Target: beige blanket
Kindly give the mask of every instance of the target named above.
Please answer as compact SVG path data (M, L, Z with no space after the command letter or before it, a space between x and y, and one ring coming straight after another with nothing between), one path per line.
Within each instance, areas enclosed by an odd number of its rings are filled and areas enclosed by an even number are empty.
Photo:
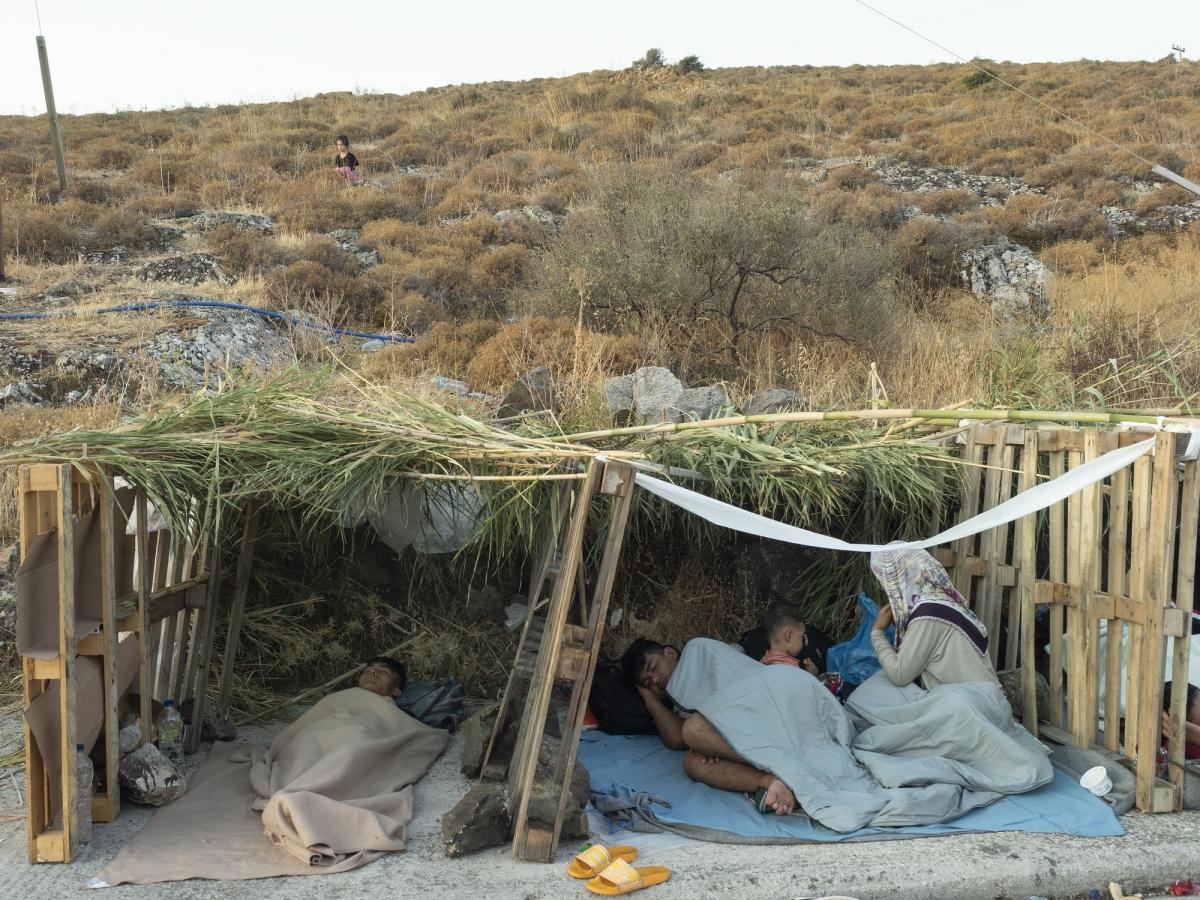
M396 708L391 701L357 687L328 696L281 733L268 749L244 744L216 744L183 798L159 810L145 827L96 878L96 886L203 878L229 880L345 871L372 861L388 851L404 849L406 828L413 815L413 785L430 767L449 741L446 732L425 726Z

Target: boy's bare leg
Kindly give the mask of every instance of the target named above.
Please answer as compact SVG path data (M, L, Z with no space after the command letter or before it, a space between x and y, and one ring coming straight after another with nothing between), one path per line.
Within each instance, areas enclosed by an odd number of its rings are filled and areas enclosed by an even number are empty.
M714 757L741 763L744 761L711 724L707 719L697 713L682 721L682 738L687 747L703 756Z
M684 772L694 780L722 790L753 794L762 788L767 790L767 806L778 815L785 815L793 811L796 805L794 794L778 778L745 763L703 755L691 749L684 759Z

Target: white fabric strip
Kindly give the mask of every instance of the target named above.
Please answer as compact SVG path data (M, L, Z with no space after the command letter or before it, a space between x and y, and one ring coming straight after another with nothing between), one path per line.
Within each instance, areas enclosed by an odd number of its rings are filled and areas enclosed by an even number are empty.
M1052 505L1128 466L1151 451L1155 441L1146 440L1111 451L1056 478L1038 485L966 521L924 540L883 545L850 543L830 536L785 524L739 508L639 472L635 474L636 483L652 493L719 526L762 537L816 548L856 552L870 552L879 550L924 549L963 538L1003 525Z

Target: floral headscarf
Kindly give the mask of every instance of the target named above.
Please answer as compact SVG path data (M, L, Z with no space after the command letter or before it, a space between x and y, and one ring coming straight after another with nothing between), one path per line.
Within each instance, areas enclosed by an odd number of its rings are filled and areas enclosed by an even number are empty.
M987 634L985 626L970 609L966 601L953 585L945 569L925 550L899 550L895 551L876 551L871 554L871 570L885 590L894 613L897 648L910 624L917 618L936 618L947 623L965 635L982 656L987 653Z

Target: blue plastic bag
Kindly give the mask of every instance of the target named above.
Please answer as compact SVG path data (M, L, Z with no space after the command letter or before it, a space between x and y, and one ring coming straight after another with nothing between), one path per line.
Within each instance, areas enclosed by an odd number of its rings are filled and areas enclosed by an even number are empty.
M831 646L827 654L827 671L838 673L846 684L859 685L881 668L871 642L871 629L879 610L877 604L864 593L860 593L857 599L860 616L860 625L851 640ZM894 627L890 625L887 632L888 641L894 641Z

